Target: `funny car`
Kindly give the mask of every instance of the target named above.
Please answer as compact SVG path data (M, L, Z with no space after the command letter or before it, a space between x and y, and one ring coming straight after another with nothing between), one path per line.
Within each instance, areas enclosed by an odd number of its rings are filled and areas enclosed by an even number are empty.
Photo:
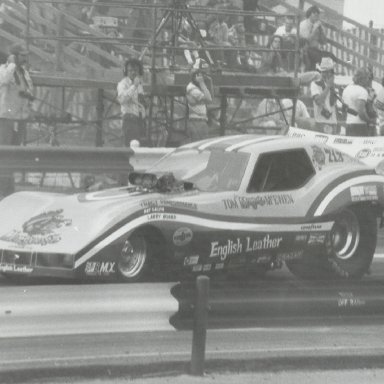
M93 192L68 195L38 192L18 192L0 201L0 272L6 276L41 276L93 278L118 278L128 282L143 280L154 273L172 273L176 276L199 274L229 273L241 270L254 275L279 267L285 263L292 273L302 278L345 279L359 279L369 270L375 251L379 219L382 215L384 203L384 176L358 159L317 140L282 136L235 135L213 138L179 147L166 155L145 172L131 172L127 186Z

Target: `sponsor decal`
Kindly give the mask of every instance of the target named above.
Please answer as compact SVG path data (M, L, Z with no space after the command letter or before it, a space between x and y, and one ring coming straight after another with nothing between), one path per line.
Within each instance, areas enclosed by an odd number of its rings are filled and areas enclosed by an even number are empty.
M23 247L27 245L31 245L35 244L40 245L45 245L59 242L61 238L60 234L55 231L65 226L69 226L73 223L71 219L65 219L63 215L63 209L57 209L59 210L44 212L31 218L22 225L22 230L14 230L7 234L0 237L0 240L16 243L18 245Z
M209 257L219 257L222 261L226 260L228 256L233 255L258 251L263 250L276 249L280 247L280 244L283 239L282 237L271 237L268 233L264 238L260 239L253 239L247 236L246 238L242 240L238 237L235 241L228 239L225 243L221 243L218 241L211 242L211 248Z
M290 132L287 134L291 137L300 138L306 137L306 134L298 132Z
M310 223L312 224L308 224L302 225L300 229L303 231L318 231L327 230L325 229L329 226L328 225L327 223L325 226L321 223Z
M147 216L147 220L150 221L169 220L176 220L176 216L175 214L165 213L153 213L148 215Z
M308 238L308 235L306 234L300 234L295 236L295 242L298 243L306 243Z
M144 209L156 207L165 207L178 208L192 210L197 210L197 204L195 203L188 202L176 200L154 199L150 199L152 200L145 200L140 203L141 205Z
M256 210L260 207L269 206L291 205L295 202L291 194L274 194L273 195L259 196L255 197L235 196L231 199L224 199L223 202L225 210L236 209L252 209Z
M164 211L164 207L160 207L154 206L156 207L152 207L146 208L144 210L144 214L159 213L165 212Z
M260 256L257 260L257 264L263 264L270 263L272 260L272 256L270 255L264 255Z
M298 250L300 251L295 251L280 253L277 256L277 261L286 261L300 259L303 257L304 251L302 250Z
M371 150L369 149L363 149L361 150L356 154L356 158L361 159L363 159L367 157L371 154Z
M177 246L184 246L188 244L192 239L193 237L193 233L191 229L186 227L181 227L176 230L173 235L173 243Z
M353 140L349 138L335 138L334 141L335 144L346 144L348 145L353 144Z
M363 144L370 144L374 145L375 143L375 141L371 139L364 139Z
M198 272L202 271L202 264L198 264L198 265L193 266L192 271L194 272Z
M353 296L355 295L351 292L339 292L338 295L338 307L346 308L349 307L361 307L366 305L366 301L363 299Z
M313 152L312 157L312 161L317 169L319 170L323 169L322 168L325 164L326 158L324 153L320 147L316 146L311 146Z
M85 273L89 276L100 276L105 275L103 276L109 275L113 273L115 273L115 262L87 262L85 268Z
M33 270L33 268L25 265L21 265L9 264L2 263L1 265L0 263L0 272L7 272L26 273L31 273Z
M328 139L328 136L316 134L314 137L317 141L324 143L324 144L327 143Z
M308 245L324 244L326 239L326 235L321 233L311 233L308 240Z
M193 256L188 256L184 258L184 266L190 266L195 265L197 264L199 259L199 255L191 255Z
M344 158L342 153L336 150L332 149L327 149L327 147L324 151L328 157L328 161L329 163L333 163L344 162Z
M203 267L203 271L210 271L212 267L212 264L205 264Z
M378 200L377 186L373 185L364 185L362 186L354 186L350 188L351 198L353 202L364 201L371 201Z
M215 268L216 270L220 270L224 268L224 263L216 263Z

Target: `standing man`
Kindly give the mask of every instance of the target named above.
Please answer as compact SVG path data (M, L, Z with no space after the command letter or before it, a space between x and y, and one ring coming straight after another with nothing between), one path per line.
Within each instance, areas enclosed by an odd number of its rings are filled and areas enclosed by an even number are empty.
M0 145L20 145L24 140L26 128L26 119L30 116L32 100L34 100L33 91L33 84L27 67L28 63L28 52L22 44L13 44L9 50L9 55L6 63L0 66ZM0 196L6 196L14 191L14 184L13 175L0 175Z
M303 58L305 66L305 71L312 71L316 69L316 64L320 63L321 59L324 57L330 57L336 63L340 62L334 54L323 49L324 44L326 44L327 40L322 23L320 19L320 10L316 5L309 7L306 13L306 18L300 23L299 30L299 34L303 51Z
M323 58L317 68L321 75L321 79L318 81L313 81L310 86L311 95L313 99L314 113L314 117L316 124L316 129L327 134L338 134L339 132L337 124L337 111L336 104L337 100L334 82L334 61L330 58Z
M347 107L346 130L346 136L375 136L375 116L370 116L367 110L368 98L369 98L368 91L371 81L371 76L370 71L366 68L359 68L353 76L353 83L350 84L344 89L342 97L343 101Z
M207 111L207 104L212 102L212 96L206 84L207 76L205 71L208 67L208 64L202 59L197 59L191 71L191 79L186 88L186 96L188 109L187 126L187 138L183 144L190 142L204 139L209 137L209 131Z
M297 30L295 26L295 18L289 15L285 17L285 24L277 28L274 34L282 37L282 49L287 49L294 50L296 46L297 36ZM284 59L285 63L285 69L288 71L294 71L295 67L295 52L283 52L282 55Z
M122 123L122 127L124 139L124 145L129 147L132 140L140 141L143 135L143 123L145 111L143 100L144 95L142 82L143 68L141 61L137 59L131 58L125 62L123 72L124 76L117 86L117 98L121 107Z

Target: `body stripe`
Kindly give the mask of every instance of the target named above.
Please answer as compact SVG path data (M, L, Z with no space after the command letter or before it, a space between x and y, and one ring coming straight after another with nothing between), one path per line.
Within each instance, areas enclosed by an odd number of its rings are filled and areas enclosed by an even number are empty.
M375 173L371 171L366 172L368 171L357 171L342 175L332 180L329 184L325 184L324 188L318 192L316 197L312 203L306 215L307 220L311 220L314 216L315 211L321 203L331 191L339 185L343 183L348 180L363 176L371 175L375 175Z
M362 176L350 179L342 183L337 186L327 194L319 205L314 214L314 216L318 216L322 215L327 207L335 197L339 194L352 186L364 183L373 183L378 182L383 183L384 179L383 176L378 176L369 175L365 176Z
M199 146L198 149L199 150L205 150L205 149L227 140L228 142L228 136L223 136L213 140L212 140L207 143L205 143ZM235 136L231 136L231 138L235 139L240 137L244 135L237 135Z
M171 222L181 225L195 225L215 230L224 230L231 231L235 230L242 231L277 232L298 232L319 231L329 231L333 225L334 222L293 224L291 225L287 224L283 225L279 223L274 224L244 223L235 223L228 221L220 221L200 218L188 215L176 215L176 220ZM75 268L77 268L107 246L118 239L125 234L128 233L142 225L150 223L155 223L156 221L165 222L162 220L149 221L146 215L137 218L127 223L119 228L108 236L103 239L96 244L78 259L75 263Z
M228 147L225 151L228 152L233 151L238 149L243 148L249 145L257 143L269 141L273 140L277 140L276 139L275 137L266 137L268 138L262 137L256 137L258 138L253 138L246 140L243 141L239 143L234 144Z

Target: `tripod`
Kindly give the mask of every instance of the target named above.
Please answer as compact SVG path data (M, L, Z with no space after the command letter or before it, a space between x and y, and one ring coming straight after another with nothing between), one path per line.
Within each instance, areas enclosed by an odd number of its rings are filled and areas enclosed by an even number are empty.
M149 49L149 47L154 47L156 40L161 32L171 19L172 29L173 29L172 33L171 42L173 47L176 47L183 20L183 18L188 22L198 41L201 47L205 47L205 42L198 26L191 13L191 12L186 3L186 0L173 0L172 7L171 11L166 9L155 31L154 35L151 40L141 53L139 59L142 59ZM207 50L204 50L205 55L207 58L209 64L213 64L212 58L210 54ZM172 50L172 58L173 64L175 61L175 50Z
M155 48L156 41L162 30L171 24L172 28L172 34L170 40L172 48L170 58L171 63L170 67L174 67L175 61L175 55L182 24L184 19L188 22L200 46L199 50L206 45L199 28L191 13L191 11L188 7L185 0L173 0L171 9L166 9L163 14L160 21L155 30L153 36L141 53L138 59L142 59L148 52L150 48L153 48L151 79L151 93L148 114L147 134L149 139L152 134L152 120L154 109L158 109L157 115L161 115L166 122L167 130L173 126L174 100L172 97L170 105L167 104L167 95L162 92L161 96L157 93L158 104L155 105L154 97L157 80L156 59ZM214 62L209 52L205 48L204 54L209 64L213 64ZM162 125L159 122L158 126ZM167 69L172 69L168 67Z

